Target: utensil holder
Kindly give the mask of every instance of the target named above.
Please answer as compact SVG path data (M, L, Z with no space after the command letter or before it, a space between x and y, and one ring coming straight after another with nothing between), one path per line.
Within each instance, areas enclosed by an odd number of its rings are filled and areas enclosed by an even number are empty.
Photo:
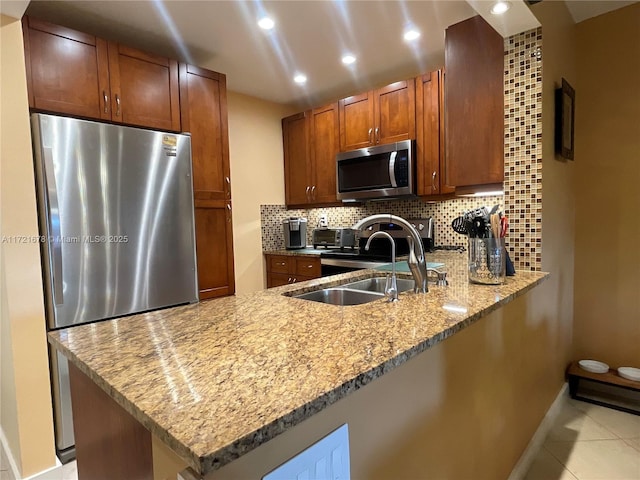
M504 238L468 238L469 264L469 281L473 283L493 285L505 283L506 274L506 254Z

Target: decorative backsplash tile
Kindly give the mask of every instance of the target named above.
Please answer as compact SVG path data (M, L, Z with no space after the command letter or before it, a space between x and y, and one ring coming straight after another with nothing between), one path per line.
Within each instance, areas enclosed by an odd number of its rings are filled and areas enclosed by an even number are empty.
M336 207L287 210L284 205L261 205L262 241L263 251L284 249L282 221L289 217L306 217L308 221L307 244L311 244L311 230L317 226L320 214L327 214L330 227L351 226L364 217L376 213L389 213L406 218L434 217L435 223L435 246L467 246L466 236L455 233L451 227L452 221L466 211L480 207L500 204L510 219L510 231L505 243L516 269L540 270L541 258L542 178L542 63L540 57L542 42L542 32L539 28L505 39L505 73L504 77L505 93L505 195L477 198L460 198L434 203L427 203L419 199L369 202L358 206Z

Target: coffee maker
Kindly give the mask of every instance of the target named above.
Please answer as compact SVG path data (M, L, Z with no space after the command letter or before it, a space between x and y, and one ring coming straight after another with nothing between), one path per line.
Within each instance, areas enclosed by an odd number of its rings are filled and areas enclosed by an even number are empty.
M307 219L303 217L290 217L290 218L283 220L283 229L286 249L300 249L306 247L307 239Z

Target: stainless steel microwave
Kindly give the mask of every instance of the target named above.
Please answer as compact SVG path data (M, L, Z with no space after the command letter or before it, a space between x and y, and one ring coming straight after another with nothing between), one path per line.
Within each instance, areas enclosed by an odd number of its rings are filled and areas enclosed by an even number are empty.
M371 147L340 153L336 156L337 166L337 199L344 201L361 201L359 200L392 198L415 195L414 178L413 154L415 150L413 141L407 140L399 142Z

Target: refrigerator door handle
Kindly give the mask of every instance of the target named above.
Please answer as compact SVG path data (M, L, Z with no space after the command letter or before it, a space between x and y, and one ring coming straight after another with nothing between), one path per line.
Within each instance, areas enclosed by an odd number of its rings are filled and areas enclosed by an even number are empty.
M55 178L52 149L48 147L43 147L43 153L45 172L45 187L48 193L49 206L47 219L49 236L48 241L51 254L54 298L55 304L59 305L64 303L63 292L62 243L59 214L57 184Z

